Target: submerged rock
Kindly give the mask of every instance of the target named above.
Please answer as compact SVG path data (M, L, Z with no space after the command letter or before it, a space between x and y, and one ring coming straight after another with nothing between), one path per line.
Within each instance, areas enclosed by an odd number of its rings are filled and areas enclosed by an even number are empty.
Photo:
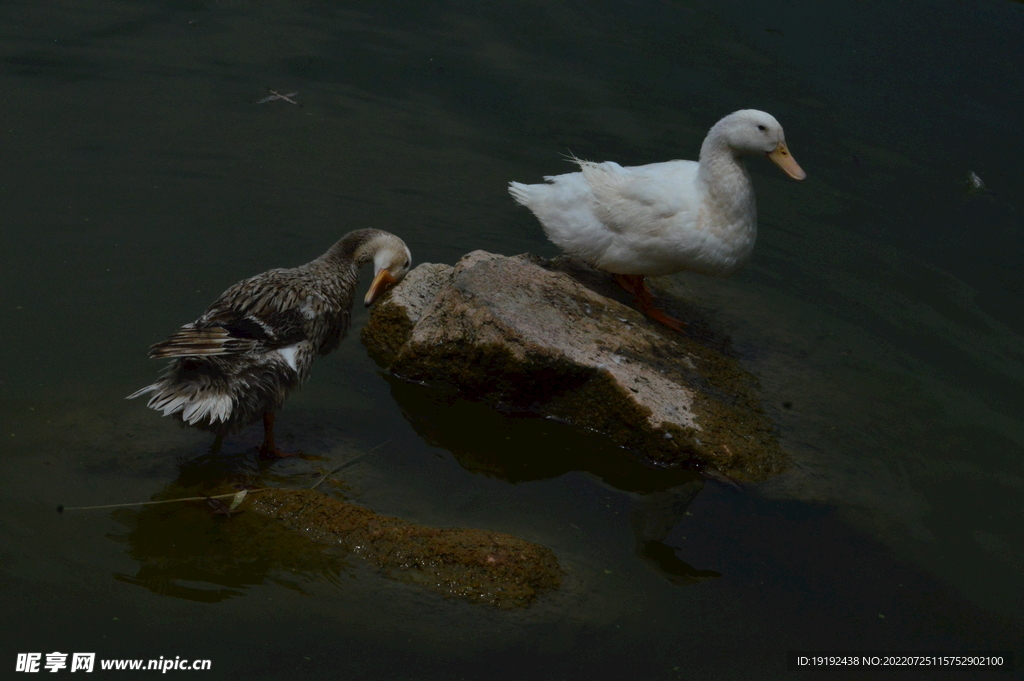
M370 561L392 578L414 583L444 594L504 608L526 607L538 594L559 588L562 575L557 559L550 549L505 533L463 528L434 528L415 524L393 517L379 515L368 509L309 490L264 490L243 502L242 508L280 520L286 527L302 531L316 541L336 544Z
M422 263L374 307L361 338L378 362L400 377L417 382L448 384L471 398L555 418L601 434L658 465L710 468L740 480L759 481L781 471L786 457L777 443L773 426L756 399L756 380L731 358L688 337L661 328L630 307L609 297L609 277L564 257L549 261L529 255L508 257L475 250L453 266Z
M247 587L270 582L305 593L301 582L314 577L336 580L346 568L347 556L359 556L390 579L410 583L444 595L508 609L529 606L539 594L559 589L564 574L552 550L506 533L464 528L435 528L376 513L364 507L309 489L260 488L247 493L237 505L215 498L222 493L238 494L236 487L183 485L178 481L159 493L160 501L182 500L178 503L150 505L137 510L120 509L113 514L129 531L109 536L127 545L127 552L140 566L135 574L115 573L115 579L147 588L159 594L203 602L218 602L244 593Z

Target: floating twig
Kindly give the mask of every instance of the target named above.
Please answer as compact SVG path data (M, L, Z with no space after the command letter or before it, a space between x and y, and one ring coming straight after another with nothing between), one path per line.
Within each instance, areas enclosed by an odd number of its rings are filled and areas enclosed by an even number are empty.
M302 107L302 104L301 104L291 98L299 94L298 92L293 92L285 94L279 93L279 92L268 87L267 90L272 94L254 103L261 104L277 100L281 100Z
M67 510L93 510L128 507L164 504L169 503L191 501L203 501L209 504L214 500L233 498L226 512L215 510L216 512L228 515L237 508L248 493L254 493L272 489L284 489L278 488L265 487L253 489L244 489L238 492L215 495L211 496L207 495L160 500L88 506L67 507L61 504L57 506L57 512L62 513ZM391 442L390 439L367 451L352 457L325 474L309 488L314 489L330 476Z
M163 504L169 503L189 501L206 501L227 498L233 498L237 499L237 504L234 500L229 509L234 509L241 501L247 493L254 493L276 488L265 487L237 492L210 496L206 495L162 500L139 502L133 502L114 504L90 506L66 507L63 505L57 505L57 512L62 513L67 510L91 510L126 507Z
M383 446L391 442L390 439L363 453L352 457L325 474L308 489L314 489L330 476L345 467L352 464L368 455Z

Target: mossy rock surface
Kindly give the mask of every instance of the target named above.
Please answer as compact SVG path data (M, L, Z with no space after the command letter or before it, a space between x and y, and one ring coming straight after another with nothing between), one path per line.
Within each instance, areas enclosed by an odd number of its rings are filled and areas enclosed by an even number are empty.
M316 541L334 544L373 563L389 577L414 583L445 595L504 608L526 607L541 593L557 589L561 584L562 571L551 549L508 534L468 528L434 528L375 513L369 509L310 490L263 490L244 501L242 509L274 518L290 529L301 531Z

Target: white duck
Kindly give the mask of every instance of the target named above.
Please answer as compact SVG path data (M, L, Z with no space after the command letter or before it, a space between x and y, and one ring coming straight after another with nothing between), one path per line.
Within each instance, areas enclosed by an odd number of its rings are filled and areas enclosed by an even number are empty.
M566 252L614 275L621 286L634 295L636 304L649 316L678 332L683 324L655 307L653 299L643 280L647 276L661 276L685 270L716 276L727 276L742 267L751 255L756 237L756 206L751 179L743 161L743 155L766 155L793 179L802 180L807 176L789 153L780 123L768 113L750 109L729 114L712 126L701 147L699 162L678 160L626 168L614 162L598 163L574 159L581 171L544 178L547 184L510 183L510 194L539 218L549 239Z

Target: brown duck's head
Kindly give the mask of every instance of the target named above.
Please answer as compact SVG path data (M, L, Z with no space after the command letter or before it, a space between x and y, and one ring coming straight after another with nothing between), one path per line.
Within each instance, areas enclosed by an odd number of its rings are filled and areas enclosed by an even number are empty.
M370 244L373 250L374 278L364 299L365 306L369 307L387 290L404 279L411 266L411 254L407 246L398 236L382 231Z

